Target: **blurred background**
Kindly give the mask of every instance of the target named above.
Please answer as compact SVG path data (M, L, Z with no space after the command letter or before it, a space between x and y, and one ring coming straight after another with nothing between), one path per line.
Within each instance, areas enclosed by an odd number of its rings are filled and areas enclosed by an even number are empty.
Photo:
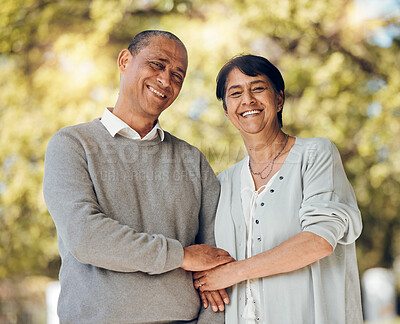
M241 137L225 118L221 103L215 99L215 79L219 70L228 59L240 53L251 53L267 57L281 70L286 83L286 101L283 112L284 132L301 137L323 136L334 142L340 151L348 177L354 188L363 217L364 229L357 246L360 277L373 283L363 290L364 301L371 300L371 310L383 299L375 294L390 289L390 298L376 311L391 323L397 313L400 278L400 87L400 0L105 0L104 0L0 0L0 323L46 323L46 289L57 279L60 262L54 225L44 203L42 192L42 181L45 149L51 136L62 127L88 121L100 116L106 106L113 106L117 98L119 79L116 62L119 51L126 48L135 34L146 29L161 29L173 32L186 44L189 54L188 73L180 96L161 118L163 128L201 149L217 174L245 156ZM381 272L371 280L365 276L369 270Z

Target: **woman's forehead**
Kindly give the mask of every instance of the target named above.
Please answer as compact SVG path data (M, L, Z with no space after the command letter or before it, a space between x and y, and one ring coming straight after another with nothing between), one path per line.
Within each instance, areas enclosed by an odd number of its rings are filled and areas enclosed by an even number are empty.
M238 84L238 85L250 83L264 82L270 84L268 77L261 73L254 76L251 76L244 73L237 68L234 68L228 75L226 82L226 89L227 89L234 84Z

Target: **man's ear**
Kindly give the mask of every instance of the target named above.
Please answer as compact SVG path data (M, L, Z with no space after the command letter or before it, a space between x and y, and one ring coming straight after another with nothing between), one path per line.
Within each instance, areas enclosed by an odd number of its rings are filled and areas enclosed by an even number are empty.
M121 74L124 74L125 72L130 59L132 58L132 55L128 49L124 49L119 53L117 63L118 69Z

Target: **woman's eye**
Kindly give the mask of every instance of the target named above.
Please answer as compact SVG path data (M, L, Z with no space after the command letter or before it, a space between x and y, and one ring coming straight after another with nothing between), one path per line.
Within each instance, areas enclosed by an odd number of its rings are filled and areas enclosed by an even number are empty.
M257 87L252 90L254 92L261 92L266 88L262 87Z
M241 92L234 92L229 95L232 97L236 97L240 96Z

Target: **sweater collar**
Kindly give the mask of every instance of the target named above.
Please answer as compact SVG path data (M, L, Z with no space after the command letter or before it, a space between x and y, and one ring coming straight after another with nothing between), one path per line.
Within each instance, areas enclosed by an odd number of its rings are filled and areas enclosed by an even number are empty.
M115 115L112 112L113 108L106 107L101 118L101 122L113 138L117 134L129 138L143 141L147 140L151 140L159 136L162 142L165 135L163 129L162 129L158 120L156 124L151 131L142 138L141 138L139 134L127 124Z

